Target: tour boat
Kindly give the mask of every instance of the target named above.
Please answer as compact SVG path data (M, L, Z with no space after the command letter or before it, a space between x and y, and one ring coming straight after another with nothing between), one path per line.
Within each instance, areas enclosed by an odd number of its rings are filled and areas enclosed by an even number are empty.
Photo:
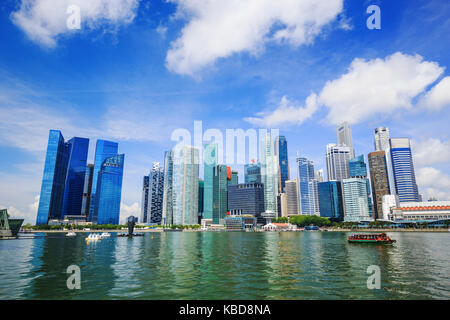
M65 235L68 237L72 237L76 236L76 233L72 231L70 232L69 232Z
M101 238L110 237L110 233L104 232L100 235Z
M99 234L95 233L91 233L86 239L86 241L92 241L101 240L101 238Z
M352 234L352 235L348 237L348 241L354 243L372 243L387 244L391 244L397 241L390 238L384 233L370 233L368 234Z

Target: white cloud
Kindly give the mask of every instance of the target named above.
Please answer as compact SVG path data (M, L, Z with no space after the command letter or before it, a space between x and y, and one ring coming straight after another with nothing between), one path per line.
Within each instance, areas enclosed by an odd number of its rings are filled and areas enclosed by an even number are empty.
M0 106L0 144L10 146L14 146L31 152L45 150L48 138L49 130L49 125L53 128L72 128L69 120L50 111L49 109L40 107L16 107L12 109L4 106Z
M120 223L124 223L128 217L132 215L133 216L140 218L141 213L141 209L139 203L137 202L135 202L130 205L128 205L122 202L121 204L120 215Z
M168 0L178 5L175 17L187 19L188 23L183 29L179 38L173 42L166 59L168 69L179 74L193 75L204 67L212 64L218 59L228 57L239 52L248 52L255 55L263 50L266 42L273 41L280 43L287 43L296 47L311 43L325 25L333 21L343 9L343 0L215 0Z
M166 36L166 35L168 28L160 25L161 26L158 26L156 30L159 35L163 38L167 37Z
M45 46L52 47L56 45L58 36L72 33L75 30L70 30L67 26L67 20L70 15L67 12L67 8L71 5L75 5L79 7L81 12L81 29L93 30L102 26L117 26L130 23L134 20L137 10L139 4L139 0L42 0L22 0L19 10L11 14L12 21L25 32L30 39Z
M435 110L437 111L443 108L443 107L450 106L450 75L444 78L428 92L421 98L419 102L419 106L421 106L431 110Z
M450 141L441 141L440 139L430 138L429 139L417 141L413 139L412 144L414 156L414 161L417 166L423 166L435 164L440 163L446 163L450 162Z
M327 83L319 95L319 102L329 108L327 121L334 124L344 121L352 123L357 123L368 119L372 116L378 114L390 114L398 110L412 107L412 99L424 91L426 87L438 79L445 70L435 62L424 61L422 57L418 55L413 56L398 52L383 59L366 60L358 58L353 60L347 72L337 79Z
M261 117L253 117L245 118L244 120L257 126L271 128L285 124L292 124L301 125L303 122L311 117L317 109L317 97L315 94L311 94L306 100L306 107L301 106L298 102L294 101L289 101L284 95L277 109L275 109L272 113L266 114L260 114Z
M424 200L434 197L440 200L450 200L450 176L446 174L439 170L432 167L425 167L419 169L417 175L417 182L422 193L423 199Z

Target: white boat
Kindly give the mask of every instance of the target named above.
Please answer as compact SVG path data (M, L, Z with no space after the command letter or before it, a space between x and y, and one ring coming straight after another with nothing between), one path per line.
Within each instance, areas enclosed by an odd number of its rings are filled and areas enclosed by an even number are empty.
M72 237L76 236L76 233L72 231L70 233L69 231L66 235L66 237Z
M88 241L94 241L101 240L101 236L99 234L95 233L91 233L86 239Z
M110 233L104 232L100 235L101 238L110 237L111 236Z

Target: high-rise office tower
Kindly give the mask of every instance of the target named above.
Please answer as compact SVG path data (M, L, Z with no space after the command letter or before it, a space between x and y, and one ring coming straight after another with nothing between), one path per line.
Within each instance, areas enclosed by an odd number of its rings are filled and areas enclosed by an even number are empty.
M374 203L374 219L383 219L383 210L382 206L383 200L383 196L390 194L389 182L388 177L387 166L386 162L385 151L376 151L368 154L368 159L370 172L372 191L372 196Z
M85 183L84 182L83 194L82 211L82 215L86 217L87 219L89 216L89 211L91 200L92 187L93 179L93 175L94 165L92 164L88 164L86 168Z
M390 139L389 133L389 129L385 127L379 127L375 129L374 130L374 143L375 151L385 151L389 146L389 137Z
M121 197L124 163L124 154L120 154L105 159L103 162L98 174L95 201L95 207L93 216L95 220L92 220L98 224L119 224Z
M290 180L287 180L285 184L285 192L286 202L287 212L287 216L297 215L300 213L299 200L299 186L298 179L294 179Z
M314 170L314 163L306 158L297 158L298 173L299 189L299 202L300 214L307 215L311 215L315 214L318 210L317 205L317 182L314 178L315 171Z
M323 182L324 182L324 170L322 169L315 171L315 179L316 179L318 183Z
M141 202L141 215L140 222L143 223L147 223L148 210L149 198L150 194L149 192L150 178L148 175L143 177L142 199Z
M172 195L173 217L173 224L184 225L193 225L198 223L198 195L199 173L199 150L192 146L182 145L178 145L174 148L173 167L173 182Z
M328 181L332 181L334 180L341 181L350 177L349 172L348 162L351 158L350 148L346 146L338 146L335 144L328 144L326 150L326 155L327 173Z
M250 164L246 164L244 168L245 172L245 183L262 183L261 176L261 167L260 163L254 163L254 162Z
M74 137L67 142L69 155L66 177L63 204L63 216L81 216L83 194L89 145L89 139Z
M342 194L342 185L340 181L330 181L318 183L318 193L320 212L320 216L328 218L333 221L342 221L344 218L344 212Z
M244 184L232 185L228 187L228 196L227 194L228 202L228 209L231 215L251 215L255 216L260 223L264 223L264 219L260 215L265 211L264 204L264 186L260 183L248 183Z
M227 172L228 182L228 186L232 185L236 185L239 184L239 180L238 173L237 171L232 171L230 166L229 168L228 166Z
M64 138L59 130L50 130L46 156L38 210L36 224L47 224L49 219L63 219L65 215L81 215L83 196L84 181L86 172L86 163L89 140L82 138L74 138L65 143Z
M104 140L97 140L96 145L95 157L92 188L91 199L90 213L88 221L94 221L98 218L95 215L96 209L95 207L98 202L95 198L96 198L96 193L98 177L100 171L103 165L104 161L108 158L118 155L118 143Z
M277 136L275 140L275 149L274 149L278 167L278 193L284 192L285 185L285 181L289 180L289 173L288 152L288 148L287 141L285 136Z
M199 198L198 205L198 224L201 224L201 220L203 215L204 201L204 180L199 179L199 191L198 200Z
M419 195L415 175L410 142L409 138L391 138L390 141L390 151L389 151L391 158L392 171L395 183L396 193L398 196L400 202L406 202L419 201Z
M204 149L203 158L204 156L204 198L203 219L213 219L213 182L214 168L218 163L218 143L211 143L209 144L205 144Z
M365 156L361 155L359 156L349 160L349 172L350 178L357 178L364 179L366 183L366 184L368 199L367 198L369 211L370 216L373 216L373 207L370 188L370 182L368 178L367 180L367 166L365 162L364 161L364 157Z
M160 162L153 162L152 169L148 177L148 182L144 176L143 195L143 201L146 200L147 202L146 204L142 203L141 222L144 223L154 223L161 224L162 220L163 201L164 181L164 170L160 166ZM148 184L147 191L146 186L147 182Z
M344 219L346 221L364 221L373 219L369 211L367 185L366 179L360 178L351 178L349 179L345 179L342 181L342 185L344 201L344 210L345 214Z
M277 215L278 208L277 204L278 184L278 166L274 151L274 145L272 142L272 138L270 133L266 133L262 138L260 148L261 170L261 178L264 185L265 201L265 207L266 213L271 214Z
M174 165L173 160L174 154L173 150L169 150L171 151L166 151L164 161L164 182L163 201L162 220L162 224L169 225L173 224L173 173Z
M337 127L337 135L338 145L341 146L345 146L349 147L350 151L350 158L354 158L355 154L353 146L352 136L352 132L350 126L348 122L344 122L338 126Z
M213 224L225 224L224 220L227 214L227 203L228 177L228 172L232 173L231 172L226 165L218 165L214 167L213 176Z

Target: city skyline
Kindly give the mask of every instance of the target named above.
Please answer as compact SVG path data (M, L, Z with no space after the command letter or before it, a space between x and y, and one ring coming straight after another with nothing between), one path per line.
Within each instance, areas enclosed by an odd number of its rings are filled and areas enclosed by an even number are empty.
M0 52L0 152L5 156L0 161L0 177L4 183L0 190L0 205L13 215L25 217L27 222L34 222L38 207L48 130L57 128L67 137L90 137L87 163L94 163L95 140L102 139L117 141L126 155L121 208L122 220L128 215L141 216L142 176L150 171L152 162L163 162L164 151L174 147L169 135L176 129L184 128L193 133L193 120L201 120L205 128L225 131L229 128L280 128L289 143L290 178L297 176L295 161L297 151L314 162L316 169L325 169L324 148L328 143L336 143L336 126L347 120L352 127L354 153L366 155L374 151L374 129L381 126L389 128L391 137L410 137L419 192L425 201L430 197L450 199L450 139L446 125L448 121L448 73L450 58L441 53L448 50L448 36L443 18L450 15L450 8L442 1L430 3L426 1L385 3L381 4L382 30L370 30L365 26L367 4L337 0L307 44L288 31L287 21L272 10L273 16L242 10L246 23L255 17L264 22L264 27L242 39L243 46L237 48L225 40L217 48L209 41L234 12L227 6L215 25L207 18L218 9L212 5L195 18L198 7L181 7L180 2L134 1L136 6L127 7L123 15L116 20L106 18L106 25L95 16L84 17L91 27L83 23L81 31L69 31L58 25L47 37L30 27L40 18L24 6L7 3L0 8L2 39L11 49ZM192 26L196 21L202 23L202 45L186 39L194 36ZM188 59L186 53L191 48L195 58L205 49L207 60ZM50 26L60 13L56 11L42 17ZM299 18L295 25L300 31L311 31ZM288 2L278 4L284 10L296 12ZM243 167L231 165L243 181ZM382 86L391 87L393 95L384 94ZM275 34L263 33L267 26L275 28ZM344 95L340 92L357 92L361 95ZM284 38L270 38L276 34L285 34ZM235 30L244 30L243 25L238 23ZM238 32L231 28L230 35L237 36ZM417 19L407 19L413 12Z

